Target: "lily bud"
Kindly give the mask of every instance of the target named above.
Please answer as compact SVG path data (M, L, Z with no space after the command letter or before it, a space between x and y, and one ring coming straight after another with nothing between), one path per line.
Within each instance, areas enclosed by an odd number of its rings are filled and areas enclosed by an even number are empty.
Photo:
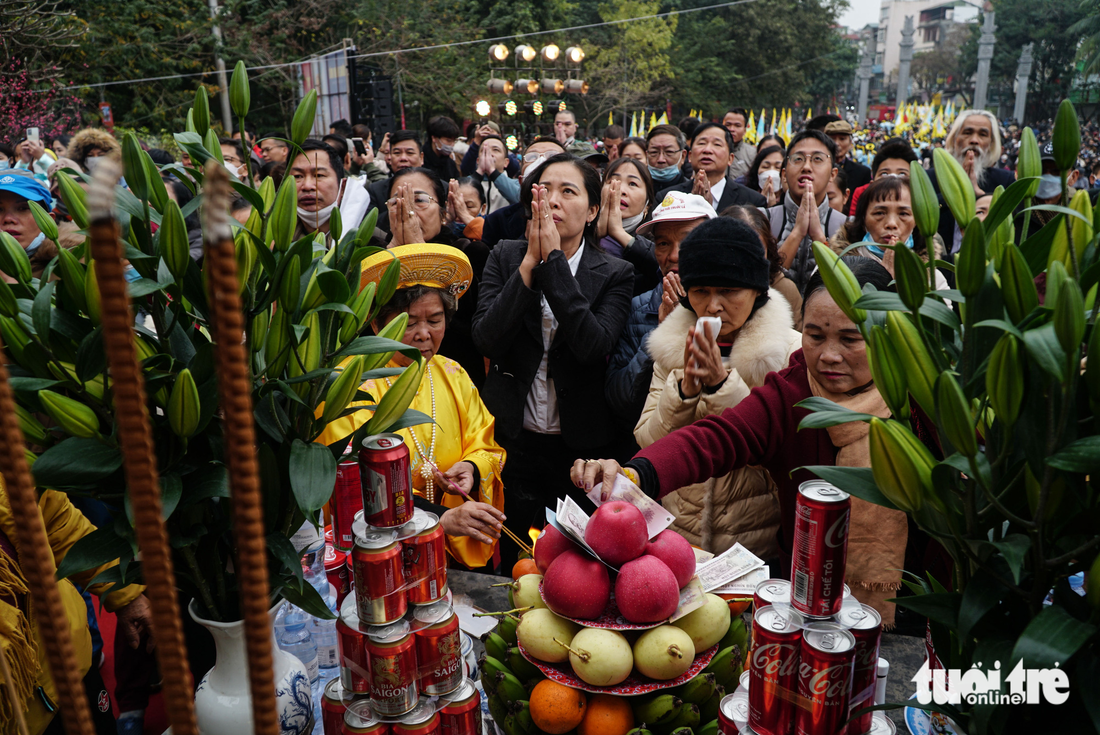
M198 429L201 405L198 391L193 377L189 369L184 369L178 374L170 395L167 408L167 414L171 430L178 436L185 439L194 435Z
M57 241L59 235L57 225L53 218L39 203L32 200L26 200L36 224L47 240Z
M279 287L280 307L292 311L297 310L300 293L301 266L299 257L293 257L287 264L283 272Z
M969 457L976 456L978 449L974 426L969 407L961 388L952 373L944 372L937 381L937 410L940 423L947 438L956 449Z
M903 312L889 311L886 318L887 333L895 348L899 362L906 377L909 390L922 408L931 415L935 413L934 386L940 372L921 339L919 332L913 323Z
M86 230L89 226L88 212L86 202L86 193L68 174L60 173L54 178L58 182L60 196L73 220L81 230Z
M913 211L918 231L929 241L934 237L938 229L940 213L940 205L930 178L919 161L911 161L910 166L910 186Z
M290 355L288 308L277 308L272 316L267 333L264 354L267 378L271 380L281 377Z
M825 286L837 305L847 317L859 326L866 318L866 311L854 307L854 303L862 296L862 291L857 280L848 267L829 246L819 242L814 242L812 247L817 264Z
M122 143L122 153L123 171L127 186L139 200L149 200L149 189L146 171L142 157L142 149L134 133L128 133L123 136Z
M924 491L920 475L920 461L911 455L909 449L901 443L890 429L890 420L883 420L876 417L871 419L869 433L871 467L876 486L895 506L908 513L912 513L922 508Z
M247 70L243 61L238 60L234 68L231 79L229 93L231 106L234 114L242 118L248 115L250 104L250 91Z
M300 147L308 136L314 124L317 99L317 90L311 90L298 105L291 123L291 136L294 143Z
M1062 285L1058 293L1058 298L1054 305L1054 311L1053 322L1055 333L1063 349L1069 358L1075 359L1086 327L1084 300L1076 280L1068 279Z
M927 273L924 263L913 251L906 247L901 247L895 250L895 277L898 293L903 303L913 312L918 312L923 304L927 288Z
M297 205L295 180L291 177L286 177L279 189L274 202L268 222L268 241L273 240L276 251L284 252L290 247L297 224Z
M419 388L425 363L423 359L418 359L405 368L401 375L395 380L392 386L382 397L378 402L376 411L370 420L368 434L374 434L383 433L408 409Z
M15 294L7 282L0 280L0 313L7 317L13 318L17 318L20 312Z
M1022 179L1032 177L1036 179L1030 183L1027 198L1035 197L1040 181L1038 179L1042 172L1040 151L1033 130L1029 127L1025 127L1021 133L1020 146L1017 161L1017 176Z
M893 343L883 327L875 325L871 330L867 353L870 368L875 385L895 418L902 420L909 418L909 395L905 372L902 367Z
M991 352L986 374L986 389L990 404L997 417L1008 427L1013 426L1018 417L1023 398L1025 366L1021 358L1018 340L1012 334L1004 333Z
M183 279L191 262L190 249L186 224L179 205L173 200L168 201L158 233L159 237L160 254L170 272L177 282Z
M38 395L39 401L46 412L63 430L73 436L84 438L93 438L99 435L99 421L94 411L88 406L75 400L49 390L39 390Z
M958 161L952 155L942 148L936 148L933 152L933 161L941 193L952 214L960 226L964 226L975 217L976 201L974 187L969 176Z
M377 336L401 342L407 327L408 321L408 312L401 312L388 323L379 331ZM365 356L363 368L365 372L385 366L393 356L394 352L384 352Z
M206 88L200 84L195 93L194 101L191 111L191 117L195 128L195 132L203 137L209 129L210 119L209 112L208 97Z
M1074 106L1068 99L1063 99L1057 112L1052 137L1052 150L1054 161L1059 171L1065 172L1070 170L1075 166L1080 151L1081 143L1080 129L1076 112Z
M1005 249L1000 273L1002 295L1006 308L1013 323L1018 324L1038 306L1038 295L1031 271L1019 248L1014 244L1008 244Z
M975 217L966 227L959 253L956 258L956 282L958 290L967 298L976 296L981 289L985 279L987 263L986 257L985 236L982 222Z
M32 279L32 268L25 249L7 232L0 231L0 270L14 278L23 285L29 285Z
M322 420L326 424L331 422L339 416L352 400L361 382L363 356L356 356L350 360L330 386L325 398Z

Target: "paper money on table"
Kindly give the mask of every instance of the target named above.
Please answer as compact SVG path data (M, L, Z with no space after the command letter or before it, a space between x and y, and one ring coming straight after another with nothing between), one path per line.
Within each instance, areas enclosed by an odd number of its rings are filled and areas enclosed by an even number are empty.
M598 507L604 502L619 501L627 502L640 510L645 518L647 526L648 538L653 538L672 524L674 517L658 502L648 496L624 475L620 473L615 475L615 481L608 501L601 501L602 483L597 484L592 490L587 493L587 497Z
M694 553L697 567L700 566L706 562L714 558L714 554L711 553L693 546L692 549Z
M669 622L674 621L703 606L706 602L705 593L698 579L694 577L680 591L679 605Z
M765 564L764 566L753 570L744 575L735 579L712 591L716 594L747 595L752 595L759 584L770 579L770 568Z
M696 569L696 575L705 591L710 592L744 575L753 570L764 566L764 562L737 542L733 547Z

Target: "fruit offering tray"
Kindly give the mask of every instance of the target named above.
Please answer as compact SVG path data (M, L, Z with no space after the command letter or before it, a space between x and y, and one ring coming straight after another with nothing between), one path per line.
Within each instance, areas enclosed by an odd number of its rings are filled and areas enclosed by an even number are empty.
M682 685L691 680L710 664L718 650L717 644L696 655L690 668L677 678L665 681L657 681L632 672L629 677L616 686L601 687L588 684L576 676L567 662L551 664L536 659L527 653L522 644L518 643L520 653L549 679L558 683L587 692L609 694L626 697L642 695Z
M608 604L601 616L594 620L589 620L571 617L552 610L556 615L572 621L583 627L592 628L608 629L620 631L631 630L645 630L654 628L670 622L666 620L650 623L638 624L628 621L620 614L613 592ZM543 583L539 584L540 597L542 595Z

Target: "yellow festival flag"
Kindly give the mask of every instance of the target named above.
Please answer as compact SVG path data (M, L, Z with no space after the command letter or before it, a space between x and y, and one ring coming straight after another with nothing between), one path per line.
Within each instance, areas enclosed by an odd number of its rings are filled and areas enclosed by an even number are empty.
M770 130L770 134L777 134L777 117L775 108L773 108L772 115L772 120Z
M811 108L807 108L807 112L804 120L808 121L812 119L812 106Z
M667 111L662 113L662 115L657 121L657 125L665 125L670 124L667 115Z
M613 125L614 123L613 112L609 110L608 125L609 127Z
M631 115L631 123L629 135L631 137L638 137L637 123L636 118L636 113L632 112Z
M755 118L754 116L754 112L750 110L744 138L746 140L751 144L755 144L757 142Z

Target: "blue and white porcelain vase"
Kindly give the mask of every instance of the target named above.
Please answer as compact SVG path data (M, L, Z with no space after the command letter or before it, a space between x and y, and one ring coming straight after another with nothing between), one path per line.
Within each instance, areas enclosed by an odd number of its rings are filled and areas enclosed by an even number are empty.
M216 663L203 677L195 693L195 707L198 729L205 735L242 735L253 732L253 720L243 621L225 623L206 620L197 615L194 600L187 609L191 617L210 632L214 639L216 648ZM298 658L278 648L272 631L273 666L281 735L307 735L312 732L314 723L313 703L309 679L305 668ZM270 612L272 623L284 602L279 602Z

